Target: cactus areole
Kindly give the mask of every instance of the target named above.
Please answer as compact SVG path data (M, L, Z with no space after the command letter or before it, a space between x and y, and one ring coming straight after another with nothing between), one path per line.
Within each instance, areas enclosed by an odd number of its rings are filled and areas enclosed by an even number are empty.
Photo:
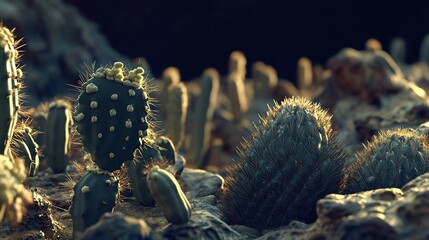
M116 62L112 68L99 68L82 86L82 91L78 98L78 104L73 115L76 122L78 132L80 133L82 142L86 151L90 153L94 162L102 169L109 171L113 171L119 169L124 162L133 159L133 152L140 145L139 140L147 135L147 131L149 127L147 119L150 114L149 105L149 100L143 77L144 70L140 67L133 70L127 71L121 62Z

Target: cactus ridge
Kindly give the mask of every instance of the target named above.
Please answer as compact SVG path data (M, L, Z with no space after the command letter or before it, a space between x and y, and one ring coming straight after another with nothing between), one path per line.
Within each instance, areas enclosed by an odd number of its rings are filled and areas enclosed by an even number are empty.
M429 171L429 144L425 136L412 129L399 128L399 129L383 131L374 137L372 141L367 143L362 151L357 154L355 162L346 170L342 181L341 188L344 193L352 193L382 188L389 188L394 187L399 188L416 177Z
M337 192L341 177L341 169L346 156L336 141L331 128L330 115L318 105L314 104L303 98L289 98L269 109L267 116L261 119L261 125L257 127L250 140L244 142L239 152L242 158L229 169L222 201L222 209L230 223L248 225L260 229L272 228L286 224L295 219L306 222L314 221L316 215L315 210L316 201L329 193Z
M123 162L133 159L133 152L140 144L140 140L147 135L147 130L152 127L148 120L153 117L150 110L150 100L148 96L147 85L143 78L144 69L140 68L128 71L121 62L116 62L112 68L99 68L82 86L82 91L78 98L78 104L73 115L85 149L87 152L91 153L93 159L100 168L110 171L119 170Z

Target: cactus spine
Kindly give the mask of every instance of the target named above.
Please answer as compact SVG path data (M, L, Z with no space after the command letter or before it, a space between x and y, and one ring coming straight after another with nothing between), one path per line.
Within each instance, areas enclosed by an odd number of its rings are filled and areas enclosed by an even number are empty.
M49 110L47 119L46 134L46 145L45 154L47 158L47 162L54 172L55 173L59 173L64 172L67 166L68 162L71 145L71 140L70 131L73 124L72 114L71 109L71 105L67 101L63 100L57 100L49 104Z
M23 74L21 69L16 66L19 58L18 51L16 47L18 43L14 39L13 33L7 28L0 24L0 92L2 97L0 99L0 105L2 109L0 112L0 136L0 153L10 156L12 156L10 147L14 131L17 123L19 110L20 110L19 94L20 86L19 80L22 78Z
M152 195L164 214L164 215L169 222L175 224L181 224L186 223L189 219L191 215L191 206L186 196L181 189L177 181L172 174L164 170L159 168L159 166L154 166L147 177L148 186Z
M173 142L177 149L180 149L184 140L185 130L185 123L187 114L188 102L187 88L182 82L171 86L168 90L168 99L166 104L166 108L165 130L166 132Z
M193 125L194 127L191 134L191 143L189 151L188 156L189 163L196 166L200 166L204 159L203 159L209 145L211 133L213 115L218 95L219 87L219 76L218 72L214 69L208 69L204 71L201 81L201 88L202 90L196 105L196 111L193 119L194 119Z
M75 238L87 228L97 222L104 213L112 211L116 203L118 197L119 183L115 176L109 172L96 170L91 170L79 179L79 180L74 187L74 193L71 206L69 210L73 219L73 237Z
M425 136L412 129L398 129L383 131L370 142L365 147L362 151L358 153L355 161L345 172L340 189L345 193L353 193L381 188L391 188L393 187L400 188L408 182L420 175L429 171L429 144Z
M304 98L288 98L268 111L266 117L261 119L261 124L252 135L252 139L245 142L241 151L242 158L228 171L221 203L222 210L230 224L242 224L256 228L260 230L286 225L293 220L308 222L315 220L316 216L316 202L327 194L338 192L341 176L341 169L343 165L344 155L333 136L331 125L331 116L318 105L310 102Z

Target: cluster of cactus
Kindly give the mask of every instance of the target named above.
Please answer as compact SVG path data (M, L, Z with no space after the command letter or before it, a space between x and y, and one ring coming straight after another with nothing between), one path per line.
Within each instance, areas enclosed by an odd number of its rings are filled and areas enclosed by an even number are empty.
M358 153L356 158L352 165L345 170L341 186L341 191L346 194L382 188L391 188L393 187L400 188L408 182L420 175L429 171L429 142L425 136L412 129L397 129L383 131L374 137L372 141L365 145L364 149Z
M285 100L268 111L267 116L261 119L261 124L252 135L252 139L246 141L241 151L242 159L236 162L228 171L224 191L222 195L222 210L229 223L247 225L261 230L285 225L294 220L310 222L316 219L315 202L327 194L338 192L340 184L342 167L346 156L336 141L331 126L331 116L318 105L310 102L304 98L291 98Z

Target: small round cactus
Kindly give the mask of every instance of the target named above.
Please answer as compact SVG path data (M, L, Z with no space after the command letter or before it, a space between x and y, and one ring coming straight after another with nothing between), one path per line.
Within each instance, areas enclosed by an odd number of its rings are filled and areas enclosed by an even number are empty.
M144 71L141 67L128 71L121 62L115 62L112 68L99 68L82 86L82 91L78 98L78 104L73 116L77 126L77 130L80 134L85 150L90 153L95 163L101 168L108 171L113 171L121 168L122 164L126 161L132 160L134 151L140 144L140 140L147 135L147 131L150 127L148 120L148 115L150 118L150 102L146 85L143 76Z
M31 204L33 200L31 192L25 189L23 182L26 176L25 171L25 167L22 160L19 158L14 158L14 163L6 156L0 154L0 223L5 217L13 223L20 223L25 212L25 205Z
M341 178L341 170L346 157L341 148L336 142L331 126L331 116L318 105L310 102L304 98L287 98L281 104L277 104L269 110L266 117L261 119L261 124L252 135L252 138L243 144L243 148L240 152L242 159L238 161L228 170L221 202L221 208L229 223L245 225L261 230L286 225L293 220L308 222L316 220L316 202L327 194L338 192Z
M400 188L408 182L420 175L429 171L429 144L425 136L412 129L398 129L394 130L381 131L372 141L365 145L364 149L357 154L357 158L351 166L345 170L341 186L341 191L348 194L353 193L381 188L391 188L393 187Z

